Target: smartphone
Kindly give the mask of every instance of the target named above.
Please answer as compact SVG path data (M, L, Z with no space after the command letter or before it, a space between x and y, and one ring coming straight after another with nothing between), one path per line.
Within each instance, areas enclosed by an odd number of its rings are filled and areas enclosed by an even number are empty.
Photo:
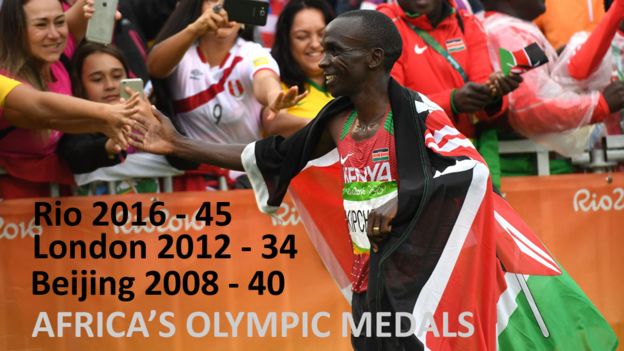
M264 26L266 23L269 10L268 7L269 6L268 2L255 0L224 0L223 7L227 12L230 21L257 26Z
M120 96L126 100L130 98L130 95L127 93L125 88L128 87L134 91L139 92L141 97L144 97L144 84L141 78L132 78L130 79L125 79L121 80L120 85Z
M94 3L95 11L92 17L89 19L85 36L88 41L99 43L105 45L109 45L112 41L115 24L115 15L117 8L118 0L95 0Z

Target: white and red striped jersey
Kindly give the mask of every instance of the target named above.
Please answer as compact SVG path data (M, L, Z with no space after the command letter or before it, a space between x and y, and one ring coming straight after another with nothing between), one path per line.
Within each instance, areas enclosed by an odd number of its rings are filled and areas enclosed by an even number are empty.
M254 96L252 79L256 72L267 68L279 74L279 67L268 51L257 44L239 38L220 65L211 67L200 51L197 43L190 47L168 80L172 93L178 121L182 130L191 138L218 143L247 143L261 138L261 105Z

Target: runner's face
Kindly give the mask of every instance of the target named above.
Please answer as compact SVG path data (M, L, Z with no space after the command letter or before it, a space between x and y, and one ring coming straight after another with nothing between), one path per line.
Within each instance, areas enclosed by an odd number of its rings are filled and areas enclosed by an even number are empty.
M84 60L82 70L82 76L81 78L87 100L111 104L119 103L120 97L120 81L128 76L127 75L122 63L116 58L106 53L97 52L90 55Z
M39 61L52 64L58 61L65 48L68 31L64 13L61 6L60 2L56 0L30 0L23 5L26 20L29 50L33 58Z
M445 0L398 0L399 6L405 11L414 14L429 14L433 12L436 8L440 6L442 1L447 1Z
M368 63L369 49L365 47L365 38L361 38L360 23L361 19L357 18L338 18L331 22L326 28L326 32L323 41L323 45L325 52L324 56L319 65L324 71L326 84L329 91L333 96L351 96L361 92L364 86L367 82L368 72Z

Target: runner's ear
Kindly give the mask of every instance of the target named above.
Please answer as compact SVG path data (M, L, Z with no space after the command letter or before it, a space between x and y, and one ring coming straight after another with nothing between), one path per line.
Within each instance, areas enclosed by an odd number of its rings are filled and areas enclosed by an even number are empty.
M370 69L375 69L379 67L383 67L384 60L385 54L383 49L379 48L374 48L369 51L368 60L369 60L368 65Z

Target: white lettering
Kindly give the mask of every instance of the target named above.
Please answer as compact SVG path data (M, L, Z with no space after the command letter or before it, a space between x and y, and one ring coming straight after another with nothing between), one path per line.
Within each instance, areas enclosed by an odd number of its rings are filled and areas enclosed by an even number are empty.
M175 325L169 320L166 318L171 318L171 320L174 316L173 312L164 312L160 314L160 319L159 317L160 324L168 330L167 332L159 331L159 336L165 338L169 338L174 336L176 331Z
M145 323L145 321L141 312L135 312L131 320L130 327L127 333L127 337L131 337L133 336L135 332L143 334L144 337L149 337L149 332Z
M470 337L474 335L475 328L473 322L467 320L466 318L470 317L472 319L473 315L472 312L462 312L459 316L459 324L467 329L466 332L463 332L459 331L458 336L464 338Z
M190 230L199 231L203 230L206 226L204 222L194 220L195 219L199 210L197 210L194 214L183 219L180 219L175 216L170 215L167 209L163 209L164 216L167 220L163 225L155 226L150 222L149 215L142 219L146 223L145 225L137 226L132 225L133 222L139 222L138 218L134 215L122 226L113 226L114 234L136 234L167 233L178 232L182 231L186 232ZM121 211L116 214L117 218L121 218L122 213Z
M270 312L267 316L263 325L261 325L258 316L254 313L250 315L248 321L248 334L249 336L253 335L253 327L255 326L258 332L258 336L264 337L270 325L271 329L271 336L275 338L277 334L276 329L277 320L276 322L276 312Z
M386 161L387 162L374 163L372 170L370 165L363 168L351 167L343 167L343 178L345 183L359 182L386 181L390 181L392 180L390 163Z
M32 337L38 337L40 333L44 332L48 334L48 337L55 337L53 328L52 328L50 320L47 312L40 312L39 314L33 330Z
M94 337L93 332L91 328L91 324L93 320L91 313L83 312L76 312L76 326L75 337L82 337L82 329L84 329L88 337Z
M330 336L330 332L329 331L321 332L319 328L318 322L321 317L328 318L330 318L330 314L327 312L318 312L320 313L316 313L312 319L312 329L313 333L316 337L320 337L325 338Z
M624 188L618 188L613 189L612 194L614 195L607 194L600 196L598 194L590 192L588 189L579 189L575 194L573 198L573 206L575 212L592 212L603 211L607 212L612 210L617 211L624 210Z
M302 221L296 207L293 204L292 206L286 203L281 203L279 210L275 214L271 216L273 226L295 226L297 225Z
M232 313L228 312L226 312L226 316L230 325L232 328L232 336L237 338L238 334L238 328L242 319L244 315L244 313L243 312L239 312L236 317L236 319L232 319Z
M206 313L202 312L192 312L187 319L186 328L190 336L197 338L205 336L209 333L210 329L210 318ZM198 317L203 321L203 329L198 332L194 330L193 323L194 319Z
M371 314L369 313L364 313L361 318L358 325L356 327L352 314L345 312L342 316L342 336L345 337L349 336L348 331L350 330L353 336L357 337L362 336L362 332L366 327L366 332L365 336L370 337L372 333Z
M385 327L389 327L391 325L390 321L385 321L382 319L386 318L390 318L393 314L390 312L380 312L376 314L376 336L379 337L388 337L392 336L391 332L389 331L383 332L385 331L383 331Z
M14 222L5 223L5 218L0 216L0 240L8 240L30 238L34 238L34 237L42 234L42 227L34 225L34 217L27 224L24 222L12 223Z

